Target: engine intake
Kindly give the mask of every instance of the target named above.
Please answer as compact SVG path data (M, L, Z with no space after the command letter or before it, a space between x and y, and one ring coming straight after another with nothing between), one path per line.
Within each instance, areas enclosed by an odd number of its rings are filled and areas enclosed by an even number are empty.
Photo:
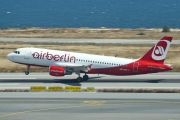
M62 67L56 66L50 66L49 69L49 74L52 76L58 76L71 75L72 73L73 72L69 71Z

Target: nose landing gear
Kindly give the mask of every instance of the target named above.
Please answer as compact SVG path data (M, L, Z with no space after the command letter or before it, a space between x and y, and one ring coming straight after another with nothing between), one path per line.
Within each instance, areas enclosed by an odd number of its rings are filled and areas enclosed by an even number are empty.
M29 75L29 73L30 65L27 65L27 70L25 71L25 75Z

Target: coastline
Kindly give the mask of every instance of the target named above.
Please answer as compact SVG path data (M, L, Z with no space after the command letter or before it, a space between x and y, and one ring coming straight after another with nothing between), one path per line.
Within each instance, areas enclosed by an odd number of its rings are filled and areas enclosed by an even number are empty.
M9 38L64 38L69 39L67 38L76 39L85 39L83 38L90 39L158 39L164 36L173 36L173 39L176 40L180 40L180 29L170 29L170 32L162 32L162 28L139 28L135 29L125 28L103 28L105 27L99 28L48 28L28 27L22 27L20 28L4 28L0 29L0 37Z

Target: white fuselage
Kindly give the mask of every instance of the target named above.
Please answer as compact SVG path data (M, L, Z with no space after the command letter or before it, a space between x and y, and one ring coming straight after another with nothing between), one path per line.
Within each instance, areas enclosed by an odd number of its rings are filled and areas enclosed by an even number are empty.
M130 59L120 58L112 56L95 55L82 53L69 52L65 51L52 50L36 48L21 48L16 50L21 52L19 53L21 54L11 53L19 57L7 58L10 59L11 59L11 61L23 64L26 64L38 66L43 66L48 67L52 65L56 65L58 63L64 63L76 65L82 65L86 66L91 65L92 70L93 69L102 68L106 68L118 66L122 66L133 62L136 60Z

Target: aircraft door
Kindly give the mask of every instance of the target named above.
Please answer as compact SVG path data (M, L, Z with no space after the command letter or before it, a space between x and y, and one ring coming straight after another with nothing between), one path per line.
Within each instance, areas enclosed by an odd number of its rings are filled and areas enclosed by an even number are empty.
M139 62L134 62L133 66L133 70L134 72L138 72Z

